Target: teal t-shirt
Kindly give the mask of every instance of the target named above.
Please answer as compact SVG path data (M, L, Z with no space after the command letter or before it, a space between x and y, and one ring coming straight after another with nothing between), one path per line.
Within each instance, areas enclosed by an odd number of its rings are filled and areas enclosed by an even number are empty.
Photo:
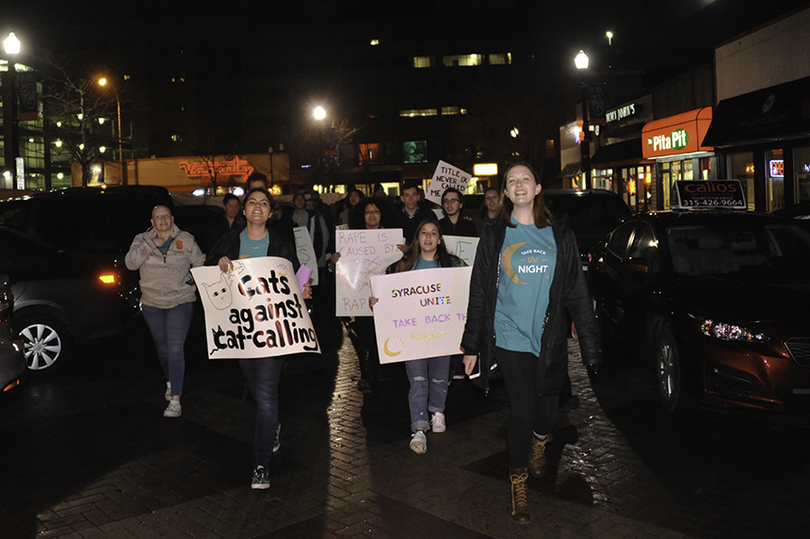
M439 268L440 264L438 259L432 261L428 261L424 259L420 255L411 270L432 269Z
M517 224L515 228L507 228L501 256L500 276L494 323L497 346L506 350L521 352L530 352L536 355L540 355L543 323L549 303L549 291L556 266L557 248L551 226L539 229L534 225Z
M253 240L248 237L246 230L242 230L239 236L240 240L239 259L243 259L257 257L263 257L267 255L267 248L269 240L269 237L267 233L261 240Z

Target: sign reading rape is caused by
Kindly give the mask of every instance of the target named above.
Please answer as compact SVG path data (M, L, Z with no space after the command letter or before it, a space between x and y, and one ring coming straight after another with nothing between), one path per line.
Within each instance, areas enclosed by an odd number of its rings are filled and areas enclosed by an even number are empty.
M290 261L276 256L232 261L233 269L225 274L216 266L192 268L191 272L197 285L204 309L209 359L246 359L285 355L303 352L320 352L317 337Z
M466 193L469 182L471 178L470 174L450 164L440 160L436 168L430 183L427 188L426 199L441 206L441 198L446 189L451 188L456 188L462 193Z
M404 243L402 229L381 229L379 230L336 230L336 249L341 255L336 265L336 316L372 316L372 312L368 304L368 299L371 295L370 276L383 274L388 266L402 258L402 253L396 245Z
M420 270L372 277L371 282L374 295L380 301L373 307L379 355L381 364L448 355L459 354L462 335L466 318L471 271L471 267Z

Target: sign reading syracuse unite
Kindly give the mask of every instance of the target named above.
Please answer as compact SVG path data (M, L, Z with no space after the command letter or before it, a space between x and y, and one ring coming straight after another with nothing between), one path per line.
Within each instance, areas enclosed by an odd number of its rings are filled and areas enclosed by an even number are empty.
M231 261L235 269L224 274L218 266L198 267L191 270L201 298L205 315L209 359L243 359L279 356L302 352L320 352L318 341L291 262L280 257L263 257Z
M471 271L471 267L419 270L371 277L372 288L379 301L374 307L374 315L380 363L388 363L456 354L461 354L460 345L466 319Z
M402 254L396 245L404 243L402 229L381 229L379 230L336 230L336 250L342 254L336 265L336 316L372 316L372 312L368 304L368 299L371 295L370 276L384 273L387 267L401 258Z

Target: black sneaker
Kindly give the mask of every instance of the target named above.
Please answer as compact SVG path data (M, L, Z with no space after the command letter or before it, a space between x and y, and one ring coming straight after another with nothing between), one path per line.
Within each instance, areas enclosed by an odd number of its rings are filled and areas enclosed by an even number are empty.
M269 489L269 478L267 470L264 466L259 465L255 467L252 478L251 489Z

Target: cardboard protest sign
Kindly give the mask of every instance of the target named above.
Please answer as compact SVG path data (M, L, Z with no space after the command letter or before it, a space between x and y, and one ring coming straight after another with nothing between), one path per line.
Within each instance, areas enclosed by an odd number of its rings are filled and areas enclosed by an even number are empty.
M368 304L368 299L371 295L370 276L383 274L388 266L401 258L402 254L396 245L404 243L402 229L383 229L379 230L336 230L336 251L340 252L341 256L336 265L336 316L372 316L372 312Z
M311 286L318 286L318 263L316 254L307 227L301 226L297 226L293 228L296 249L299 263L308 267L312 272L312 281Z
M460 354L460 345L466 319L471 271L472 267L419 270L371 277L372 290L379 301L374 308L374 315L380 363L389 363L447 355Z
M443 235L445 246L449 253L459 257L469 266L473 266L478 244L480 238L463 236Z
M463 195L466 191L472 175L450 164L440 160L429 185L425 197L426 199L435 203L441 205L441 197L446 189L452 187L458 189Z
M209 359L242 359L280 356L302 352L320 352L318 341L290 261L277 257L262 257L232 261L234 268L231 272L223 273L218 266L198 267L191 270L204 307Z

